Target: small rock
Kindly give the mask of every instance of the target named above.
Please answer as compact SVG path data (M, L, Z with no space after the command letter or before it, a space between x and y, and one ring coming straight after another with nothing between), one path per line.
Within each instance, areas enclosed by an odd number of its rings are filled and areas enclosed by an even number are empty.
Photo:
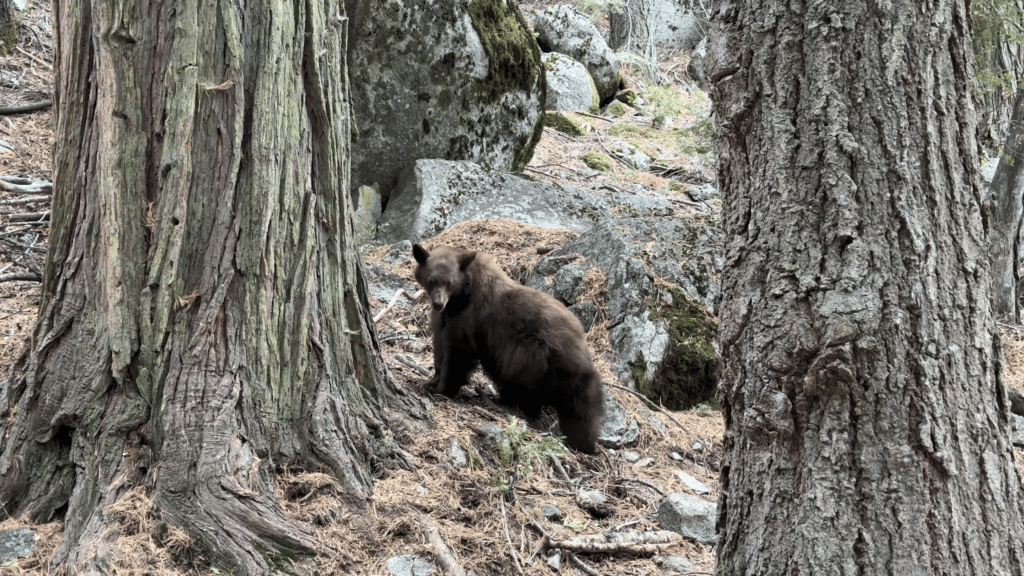
M664 529L678 533L686 538L691 539L703 544L712 544L716 543L715 525L717 514L717 505L694 496L680 493L671 493L659 504L657 515L658 524Z
M670 454L670 458L677 461L683 461L684 457L677 452L671 452Z
M640 468L648 466L653 462L653 458L646 457L634 463L634 467Z
M557 522L561 522L565 517L558 507L552 504L543 504L541 507L541 511L545 518L551 521Z
M591 490L577 492L577 502L578 506L594 518L599 519L606 518L612 514L613 510L606 502L605 497L599 491Z
M702 453L704 449L704 445L700 442L695 442L692 447L693 452L698 454Z
M648 422L660 432L663 437L668 433L664 425L660 420L653 416L649 416Z
M704 484L692 476L681 471L676 471L677 478L688 488L701 495L710 493L710 489Z
M14 528L0 531L0 565L12 559L27 557L32 550L38 538L34 530L26 528Z
M382 197L377 188L363 185L359 187L357 192L355 209L352 216L355 240L357 244L361 245L370 240L375 233L377 223L382 215Z
M468 466L468 456L456 439L452 439L450 447L448 451L449 456L456 467L464 468Z
M695 202L703 202L715 199L720 199L721 195L717 188L709 184L705 184L697 188L691 189L687 191L687 195Z
M561 552L556 550L546 559L546 564L555 570L558 571L560 567L562 560Z
M636 452L632 451L625 451L622 455L625 460L630 463L635 463L640 459L640 455Z
M693 572L694 566L687 558L675 555L669 555L656 558L655 563L668 570L670 574L675 574L680 573L684 574Z
M390 558L387 562L388 568L393 576L427 576L433 572L435 568L433 564L418 555L410 554Z
M411 257L412 247L412 242L409 240L402 240L402 241L395 243L383 258L384 261L392 264L404 262L406 260Z
M421 486L417 486L416 490L419 495L422 496L426 496L429 492L426 488L420 485Z
M511 453L511 445L508 438L500 427L492 424L482 424L477 427L477 433L481 435L484 446L493 451L500 453Z
M1011 440L1014 446L1024 447L1024 417L1015 414L1011 414Z
M639 428L635 420L627 419L625 408L608 393L605 397L605 417L598 438L599 443L603 446L616 449L624 447L635 446L639 440Z

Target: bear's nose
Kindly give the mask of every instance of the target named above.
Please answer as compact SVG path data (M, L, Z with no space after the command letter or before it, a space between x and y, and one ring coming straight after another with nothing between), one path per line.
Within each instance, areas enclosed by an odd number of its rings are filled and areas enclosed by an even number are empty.
M442 302L434 301L433 303L432 301L432 306L435 311L441 311L444 307L444 303Z

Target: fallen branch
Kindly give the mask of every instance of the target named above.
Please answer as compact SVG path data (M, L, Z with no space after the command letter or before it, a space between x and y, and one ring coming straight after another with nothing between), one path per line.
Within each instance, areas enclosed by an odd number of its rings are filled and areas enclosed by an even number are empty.
M572 538L564 540L555 540L546 536L542 547L546 550L555 548L572 552L593 554L597 553L606 554L622 553L644 555L658 554L664 546L675 544L683 538L675 532L663 531L643 532L632 531L630 532L608 533Z
M48 221L50 217L50 211L48 210L43 212L31 213L12 214L8 216L8 220L12 222L35 222Z
M39 57L30 53L19 46L14 46L18 51L27 56L34 61L38 63L46 68L51 71L53 71L52 65Z
M23 205L41 202L47 202L51 201L51 196L29 196L29 197L10 199L0 201L0 205L7 206Z
M419 520L429 543L432 545L435 551L435 557L443 572L449 576L466 576L466 572L457 561L451 551L442 538L436 526L428 516L421 514Z
M505 539L510 551L512 559L517 571L520 575L525 576L525 573L523 569L517 552L512 544L508 529L508 523L506 509L504 499L502 496L498 498L502 515L502 523Z
M52 183L48 181L8 176L0 176L0 190L19 193L46 194L51 194L53 189Z
M604 385L627 392L636 396L650 408L663 414L693 438L698 441L707 444L706 440L691 432L669 413L649 399L640 393L625 387L605 381Z
M592 568L581 560L574 554L566 552L565 556L569 558L577 568L590 576L602 576L601 574Z
M49 101L43 101L40 102L16 106L0 107L0 115L12 115L38 111L51 107L53 102Z
M392 357L397 361L407 366L422 376L430 376L431 372L417 364L410 356L399 354Z
M20 272L3 275L0 275L0 283L12 281L29 281L42 282L42 276L38 274L29 272Z
M421 290L410 296L404 289L399 289L394 295L388 305L376 315L375 315L372 322L377 322L389 311L396 305L398 299L401 295L405 295L414 301L420 297L425 292Z

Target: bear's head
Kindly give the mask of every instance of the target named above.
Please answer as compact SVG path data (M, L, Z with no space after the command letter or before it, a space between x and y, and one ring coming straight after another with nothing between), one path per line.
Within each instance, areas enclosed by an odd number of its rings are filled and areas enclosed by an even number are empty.
M442 311L451 297L468 293L470 280L467 270L476 257L476 252L450 247L439 247L429 252L419 244L414 244L413 254L417 264L415 278L428 294L434 311Z

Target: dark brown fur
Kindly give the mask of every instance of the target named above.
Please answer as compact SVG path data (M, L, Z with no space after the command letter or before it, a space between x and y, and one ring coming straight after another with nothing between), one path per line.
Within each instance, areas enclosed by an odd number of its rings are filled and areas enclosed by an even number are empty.
M479 364L498 386L503 404L517 405L529 416L536 417L544 405L554 406L559 416L561 429L569 446L587 453L593 453L604 412L603 384L594 367L580 321L560 303L549 295L514 282L489 256L458 248L440 247L428 252L418 244L412 248L418 265L414 275L429 295L433 309L431 322L436 374L426 383L431 390L453 397L466 382L471 371Z

